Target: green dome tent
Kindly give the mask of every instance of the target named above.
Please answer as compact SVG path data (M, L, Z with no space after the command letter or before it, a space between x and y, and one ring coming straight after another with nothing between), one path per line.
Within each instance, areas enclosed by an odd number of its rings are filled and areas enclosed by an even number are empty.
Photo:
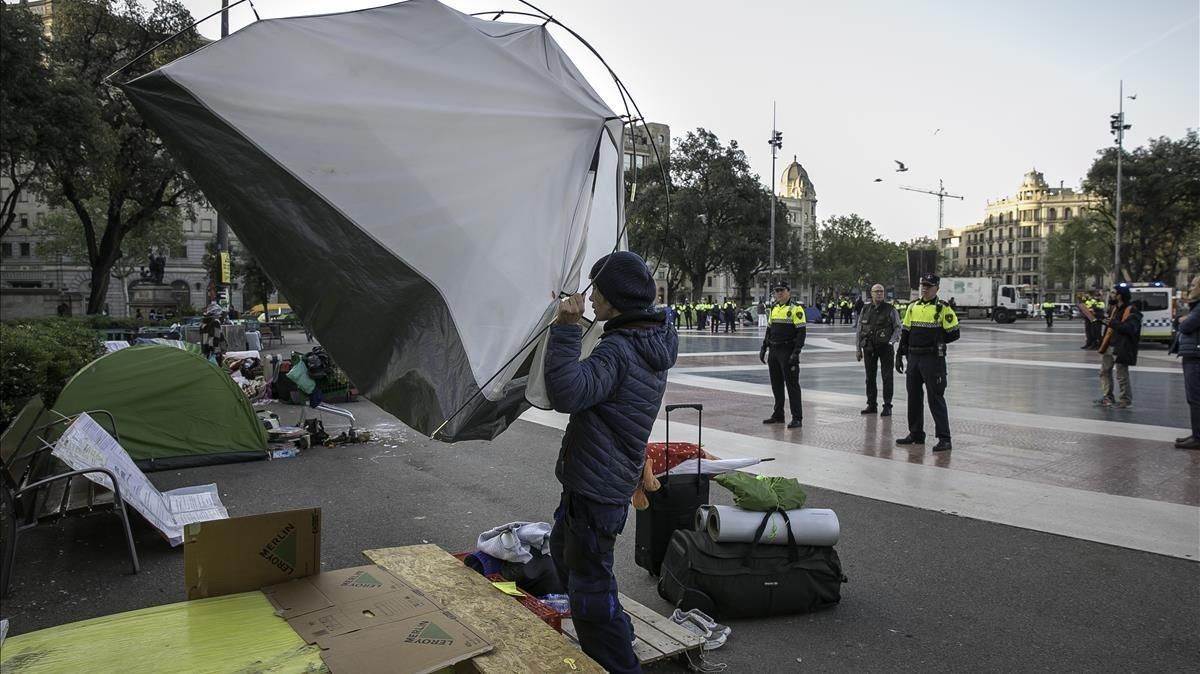
M167 346L147 345L128 348L101 356L77 372L66 385L53 406L56 411L68 416L92 410L108 410L116 420L121 445L143 470L158 470L265 458L267 435L246 397L230 376L197 354Z

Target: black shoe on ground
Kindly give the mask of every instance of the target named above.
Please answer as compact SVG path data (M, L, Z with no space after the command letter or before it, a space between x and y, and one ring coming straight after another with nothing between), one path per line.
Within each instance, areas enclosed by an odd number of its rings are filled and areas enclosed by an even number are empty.
M773 416L762 421L763 424L773 424L784 423L784 418L778 417Z
M1199 438L1193 436L1176 442L1174 447L1180 449L1186 449L1193 450L1200 449L1200 438Z
M895 440L897 445L924 445L925 441L924 437L916 438L910 434L906 437Z
M892 404L885 404L879 416L886 417L890 417L892 414Z
M1175 439L1175 443L1178 444L1186 442L1193 437L1195 436L1187 436L1181 437Z
M952 450L952 445L950 439L939 439L935 446L930 450L934 452L948 451Z
M798 428L802 427L802 419L794 419L787 424L787 428L791 429Z
M877 414L877 409L875 405L870 405L864 409L859 412L863 415L873 414Z

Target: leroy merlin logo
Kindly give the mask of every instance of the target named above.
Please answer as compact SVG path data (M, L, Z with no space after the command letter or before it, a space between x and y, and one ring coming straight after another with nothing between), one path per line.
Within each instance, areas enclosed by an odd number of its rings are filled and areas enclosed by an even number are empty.
M452 645L454 641L450 634L435 624L429 621L419 621L405 640L405 643L410 643L439 646L447 646Z
M380 587L384 584L368 572L364 571L360 571L355 573L340 585L347 587L372 588Z
M297 548L296 529L293 524L289 523L283 528L262 548L259 555L277 568L288 574L293 573L295 569Z

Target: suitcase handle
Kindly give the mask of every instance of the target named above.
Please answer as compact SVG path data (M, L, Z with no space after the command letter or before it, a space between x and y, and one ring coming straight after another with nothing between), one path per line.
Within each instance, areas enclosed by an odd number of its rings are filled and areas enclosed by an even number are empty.
M670 463L669 457L670 449L669 435L670 431L669 420L671 411L679 409L694 409L698 412L697 432L697 447L702 450L702 424L703 404L699 403L689 403L685 404L673 404L665 406L666 422L666 439L664 451L667 458L667 463ZM700 463L700 457L698 454L697 459L697 494L701 492L700 481L703 480ZM666 490L670 475L668 470L667 479L663 481L664 490Z

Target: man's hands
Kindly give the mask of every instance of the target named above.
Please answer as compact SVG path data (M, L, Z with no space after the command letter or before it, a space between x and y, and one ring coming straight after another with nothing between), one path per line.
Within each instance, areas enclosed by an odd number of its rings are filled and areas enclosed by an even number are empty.
M904 356L900 354L897 354L895 360L895 369L897 373L903 374L905 373L905 369L903 360Z
M789 359L789 368L790 372L794 373L798 373L799 365L800 349L795 349L792 353Z
M760 350L759 354L760 362L766 365L766 356L768 348L768 345L763 345Z
M555 317L555 322L560 324L573 325L577 324L581 321L585 307L585 300L583 294L577 294L560 300Z
M856 352L856 360L861 362L862 361L864 356L862 351L863 350L859 349Z

